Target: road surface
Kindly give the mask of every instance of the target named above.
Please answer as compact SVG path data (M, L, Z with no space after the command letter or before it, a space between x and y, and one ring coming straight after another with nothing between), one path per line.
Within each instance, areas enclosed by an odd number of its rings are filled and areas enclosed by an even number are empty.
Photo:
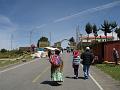
M9 68L4 70L0 71L0 90L106 90L108 89L103 89L99 83L91 76L92 77L87 80L84 80L83 77L82 67L80 64L79 73L79 77L78 79L74 79L73 76L72 59L72 55L68 53L63 53L62 57L64 61L64 82L62 84L58 85L52 82L51 83L50 76L50 64L47 58L37 59L36 59L32 61L28 62L12 67Z

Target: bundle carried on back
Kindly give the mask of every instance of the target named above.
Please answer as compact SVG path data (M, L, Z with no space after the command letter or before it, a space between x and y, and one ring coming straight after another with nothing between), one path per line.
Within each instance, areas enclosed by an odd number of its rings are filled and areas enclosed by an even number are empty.
M55 54L56 55L53 55L51 56L51 60L50 61L52 65L56 66L60 66L62 61L61 62L61 57Z

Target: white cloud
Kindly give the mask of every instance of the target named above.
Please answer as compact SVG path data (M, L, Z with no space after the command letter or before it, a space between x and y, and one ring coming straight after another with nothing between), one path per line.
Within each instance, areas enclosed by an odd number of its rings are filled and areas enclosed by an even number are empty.
M0 16L0 31L8 31L12 32L16 30L16 26L8 17L1 15Z
M1 15L0 16L0 49L5 48L6 49L10 49L11 45L10 43L11 41L11 34L16 30L16 26L8 17Z
M0 49L4 48L10 50L11 48L11 36L9 34L3 33L1 34L0 35L0 40L1 38L0 43ZM12 42L12 44L13 44L13 43Z
M120 5L120 1L116 1L114 2L113 2L106 4L96 7L85 10L72 15L67 16L62 18L60 18L54 21L54 23L60 22L66 20L68 20L77 16L84 15L84 14L96 12L102 10L111 8L115 6Z
M39 29L44 27L48 24L43 24L35 27L37 28L38 29Z

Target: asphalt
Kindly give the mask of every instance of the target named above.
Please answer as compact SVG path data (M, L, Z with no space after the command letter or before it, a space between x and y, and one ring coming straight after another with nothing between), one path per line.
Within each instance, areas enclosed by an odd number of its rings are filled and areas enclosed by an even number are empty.
M114 79L109 75L105 73L99 69L94 66L91 66L91 74L94 78L104 89L105 90L120 90L120 81L118 81Z
M82 65L80 65L79 72L79 77L78 79L74 79L73 76L72 59L72 58L71 54L65 54L65 52L62 56L62 58L64 61L64 82L58 84L51 81L50 78L50 64L47 59L47 58L40 59L36 59L32 61L23 63L19 65L10 66L10 67L0 71L0 90L120 90L120 82L113 79L108 75L98 69L94 66L91 66L90 69L90 78L86 80L84 80L83 76Z

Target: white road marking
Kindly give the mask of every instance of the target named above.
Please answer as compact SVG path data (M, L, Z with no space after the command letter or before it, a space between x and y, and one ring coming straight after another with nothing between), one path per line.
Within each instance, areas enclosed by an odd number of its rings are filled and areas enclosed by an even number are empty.
M100 84L95 80L91 74L90 73L90 77L99 88L100 90L104 90Z
M95 80L91 74L90 73L90 77L93 81L99 88L100 90L104 90L100 84ZM82 65L81 65L82 67L84 66Z
M41 72L38 76L34 78L32 82L34 83L37 82L38 79L40 79L40 77L50 69L50 66L49 66L42 71L44 72Z

